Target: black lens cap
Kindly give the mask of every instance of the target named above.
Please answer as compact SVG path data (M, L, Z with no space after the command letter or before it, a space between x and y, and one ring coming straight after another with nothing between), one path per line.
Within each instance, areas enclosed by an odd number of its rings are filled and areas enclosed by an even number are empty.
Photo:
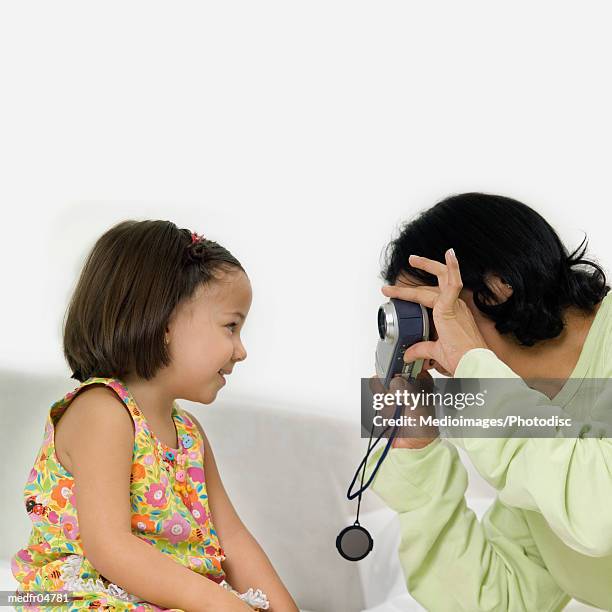
M342 530L337 537L336 542L337 549L341 556L350 561L358 561L366 557L373 548L373 540L368 531L359 525L352 525Z

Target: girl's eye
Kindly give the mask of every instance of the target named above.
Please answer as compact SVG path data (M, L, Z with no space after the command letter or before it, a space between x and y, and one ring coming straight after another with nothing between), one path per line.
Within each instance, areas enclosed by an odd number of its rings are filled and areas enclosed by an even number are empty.
M233 322L234 323L227 324L226 327L227 327L232 331L234 330L237 325L237 323Z

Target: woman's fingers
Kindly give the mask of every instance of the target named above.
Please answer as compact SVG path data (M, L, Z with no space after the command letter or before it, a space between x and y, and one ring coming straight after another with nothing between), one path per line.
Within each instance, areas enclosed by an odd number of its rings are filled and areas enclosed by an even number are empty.
M412 287L393 285L387 285L382 287L382 293L386 296L392 298L397 298L406 301L410 301L419 303L428 308L433 308L436 300L440 293L439 288L422 286L420 287Z
M438 282L436 301L439 307L442 312L453 312L455 303L463 287L458 261L454 253L454 249L448 249L445 253L445 258L446 264L428 258L412 255L409 258L411 265L436 275Z
M445 254L447 272L444 285L443 284L438 303L441 308L442 312L454 312L455 304L463 287L458 262L453 250L449 249Z
M405 350L403 359L405 363L410 363L415 361L418 359L428 359L432 358L435 359L435 352L436 342L432 341L423 341L414 344Z
M409 262L413 267L421 269L430 273L438 277L439 284L441 285L440 280L447 274L446 267L443 263L417 255L409 255Z
M396 374L391 380L389 384L389 390L392 392L398 390L402 390L410 388L406 379L402 375Z

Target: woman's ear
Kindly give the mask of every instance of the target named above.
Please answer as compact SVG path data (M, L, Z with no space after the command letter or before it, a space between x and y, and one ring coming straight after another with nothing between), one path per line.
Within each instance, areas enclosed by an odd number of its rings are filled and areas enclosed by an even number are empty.
M497 304L505 302L512 294L513 290L511 286L503 281L499 276L492 274L487 274L485 277L485 282L497 298L495 302Z

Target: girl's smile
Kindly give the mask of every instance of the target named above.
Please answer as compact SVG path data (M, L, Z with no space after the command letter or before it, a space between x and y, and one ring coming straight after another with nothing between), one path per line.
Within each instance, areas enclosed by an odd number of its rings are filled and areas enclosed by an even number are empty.
M252 293L249 279L243 271L234 271L225 274L216 281L199 289L191 300L183 306L169 325L170 349L172 356L172 366L185 384L202 403L209 403L213 401L219 389L227 383L226 377L231 374L236 363L246 359L247 353L240 335L252 301Z

